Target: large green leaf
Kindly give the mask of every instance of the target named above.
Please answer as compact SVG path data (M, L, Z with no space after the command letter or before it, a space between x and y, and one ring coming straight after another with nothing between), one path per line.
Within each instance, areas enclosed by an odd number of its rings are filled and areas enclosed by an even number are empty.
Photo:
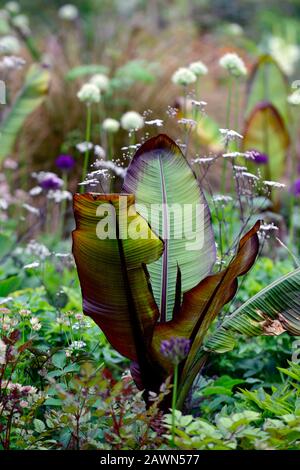
M224 352L233 349L236 343L235 339L237 333L242 334L248 337L262 335L278 335L286 331L293 335L300 336L300 268L275 281L246 302L224 321L214 334L210 336L206 342L206 349L218 352Z
M123 192L135 194L137 211L146 218L154 230L165 242L163 256L148 267L155 299L160 310L160 320L164 322L172 319L175 301L178 267L181 274L181 291L185 292L197 285L203 278L209 274L215 261L215 243L212 229L209 209L201 189L193 172L178 146L166 135L158 135L145 143L136 153L127 171L123 187ZM195 237L193 240L189 238L193 229Z
M275 60L270 55L262 55L258 60L254 67L249 79L248 86L248 98L246 110L246 117L247 119L258 103L262 101L270 101L278 111L287 126L289 125L289 109L287 101L288 91L288 83L282 71Z
M0 161L11 153L17 137L27 117L36 109L40 106L48 92L50 78L50 74L48 70L38 65L34 64L29 69L26 76L24 85L16 99L12 107L5 117L0 129L1 138L0 153Z
M243 151L255 150L268 155L268 163L259 167L264 178L269 180L276 181L281 179L285 170L286 164L286 156L289 144L289 136L284 122L277 111L271 103L267 102L262 102L257 105L248 119L244 133L243 146ZM256 171L257 167L249 160L248 165L250 170L252 169Z
M138 362L142 374L149 373L149 367L148 346L151 341L153 329L159 315L150 287L148 276L145 264L154 262L161 256L163 249L163 242L153 233L145 220L135 212L134 195L120 196L115 194L101 195L88 193L74 196L74 211L76 223L76 228L73 234L73 250L81 286L83 301L83 310L85 314L91 316L104 332L110 342L120 353L134 361ZM134 228L143 230L144 238L128 236L125 234ZM149 374L143 382L146 387L145 380L151 380ZM108 229L113 230L107 233L106 224Z

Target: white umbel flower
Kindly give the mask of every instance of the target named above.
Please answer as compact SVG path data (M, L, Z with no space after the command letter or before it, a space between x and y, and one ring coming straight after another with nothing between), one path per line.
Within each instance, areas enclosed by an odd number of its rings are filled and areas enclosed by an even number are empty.
M127 111L121 118L121 125L123 129L130 131L137 130L141 129L144 125L144 120L142 116L138 113L134 111Z
M293 106L299 106L300 104L300 91L298 90L296 91L295 91L290 95L287 98L288 103Z
M116 120L112 118L107 118L103 121L102 126L103 130L104 130L109 133L117 133L120 127L120 123Z
M95 85L91 83L85 83L81 88L77 94L78 99L88 105L90 105L93 103L99 103L101 98L100 92L99 88Z
M236 77L245 76L247 75L247 70L243 60L235 53L228 53L221 57L219 61L220 66L224 68L232 75Z
M190 69L185 67L182 67L175 71L175 72L172 76L172 82L177 85L186 86L196 82L197 78L195 73L191 70Z
M189 69L198 77L204 75L205 75L208 73L208 69L206 65L201 61L197 61L195 62L194 62L189 65Z
M18 40L15 36L9 35L1 37L0 40L0 52L7 54L18 54L20 50L20 44Z
M90 82L91 83L97 87L100 91L101 92L105 92L108 90L109 86L109 79L106 75L102 74L95 74L95 75L91 77Z
M73 21L77 19L79 15L79 13L78 9L75 5L71 4L66 4L62 6L58 11L59 18L66 21Z

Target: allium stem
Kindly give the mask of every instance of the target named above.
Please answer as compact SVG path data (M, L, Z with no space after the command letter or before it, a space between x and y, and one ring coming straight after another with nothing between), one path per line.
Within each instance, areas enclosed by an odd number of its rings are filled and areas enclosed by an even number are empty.
M85 153L84 159L84 163L82 175L82 181L84 181L85 180L89 165L89 153L90 151L88 147L88 142L89 144L91 136L91 132L92 114L91 105L87 105L87 113L86 130L86 134L85 139L87 143L87 147ZM80 191L82 194L84 191L84 185L82 185Z
M232 78L233 77L229 76L228 87L227 103L226 118L226 129L230 129L231 106L232 98ZM227 166L227 162L225 158L223 158L222 180L222 184L221 189L222 187L222 193L225 193L226 187L226 178Z
M176 406L177 398L178 378L178 364L175 364L174 369L173 387L172 396L172 445L175 446L175 432Z

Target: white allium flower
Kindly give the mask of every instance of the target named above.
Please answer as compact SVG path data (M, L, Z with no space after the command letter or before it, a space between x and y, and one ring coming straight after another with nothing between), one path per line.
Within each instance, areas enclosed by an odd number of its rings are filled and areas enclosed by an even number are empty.
M278 63L284 73L288 75L292 75L296 67L300 57L300 49L298 45L286 42L283 38L275 36L271 36L268 41L268 48L269 52L274 58Z
M5 364L6 360L6 349L7 347L5 343L0 339L0 364Z
M99 88L95 85L91 83L85 83L81 88L77 94L78 99L88 105L90 105L93 103L99 103L101 98L100 92Z
M22 32L23 34L28 35L30 34L30 31L29 20L27 16L23 14L19 14L21 15L14 16L12 19L12 24Z
M60 19L68 21L73 21L77 19L79 15L79 13L78 9L75 5L71 4L66 4L59 8L58 13Z
M5 8L8 12L12 14L16 14L19 13L20 9L20 6L18 2L12 1L10 1L5 4Z
M120 123L116 120L111 118L107 118L103 121L102 126L102 128L107 132L114 133L118 132L118 131L120 127Z
M299 106L300 104L300 91L298 90L296 91L295 91L290 95L287 98L288 103L293 106Z
M127 111L121 118L121 125L123 129L130 131L137 130L141 129L144 125L144 120L142 116L138 113L134 111Z
M197 61L195 62L194 62L189 65L189 69L197 76L200 76L205 75L208 73L208 69L206 65L201 61Z
M9 35L7 35L0 38L0 52L2 52L6 54L18 54L20 50L20 44L18 40L15 36Z
M221 57L219 61L220 66L224 68L232 75L236 77L245 76L247 75L247 70L243 60L235 53L228 53Z
M196 74L191 70L190 69L185 67L182 67L175 71L175 72L172 76L172 82L177 85L186 86L196 82L197 78Z
M94 74L96 75L92 76L89 82L97 87L100 91L101 92L105 92L108 90L110 81L108 77L104 74Z

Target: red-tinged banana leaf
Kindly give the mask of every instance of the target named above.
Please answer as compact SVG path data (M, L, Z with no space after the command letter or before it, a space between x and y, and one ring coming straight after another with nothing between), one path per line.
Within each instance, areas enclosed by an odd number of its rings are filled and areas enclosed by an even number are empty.
M160 311L160 321L164 322L172 319L176 293L176 283L178 266L181 273L181 283L182 293L190 290L209 274L215 262L215 243L213 234L209 209L198 182L192 170L178 146L167 135L158 135L142 145L135 155L127 171L123 187L123 192L135 194L137 211L148 221L152 228L165 242L163 256L155 262L148 266L152 286L155 299ZM195 239L190 238L193 230Z
M219 353L232 350L236 344L236 339L239 334L249 337L261 335L276 336L288 331L291 335L300 336L300 267L298 269L281 277L255 295L224 320L220 326L205 342L205 347L207 350Z
M268 163L265 165L260 165L259 168L262 174L262 177L268 180L277 181L281 179L284 173L286 165L286 156L290 141L288 132L283 120L273 105L268 102L261 102L254 109L246 123L242 145L244 151L255 150L268 155ZM248 164L250 170L257 171L257 166L249 160Z
M289 127L290 116L289 107L287 102L287 98L289 91L288 83L286 77L277 63L270 55L262 55L258 60L253 69L248 82L248 88L247 93L248 97L246 111L246 118L248 118L257 104L263 101L269 101L278 111L284 121L286 126Z
M74 196L74 211L76 223L76 228L73 232L73 252L78 272L82 292L84 313L92 318L100 327L113 347L123 355L134 361L138 362L142 374L147 373L150 381L149 368L150 360L148 356L148 346L151 341L154 326L159 316L158 310L152 294L145 265L156 261L161 255L163 251L163 242L153 233L145 220L135 211L133 195L101 194L88 193ZM144 381L144 385L147 389L147 377ZM144 238L138 237L142 232ZM132 236L136 231L136 238ZM131 230L131 236L127 235Z
M201 363L199 356L204 339L209 327L221 310L223 306L231 300L235 294L238 285L237 278L247 272L252 266L256 258L259 247L259 243L257 232L260 226L260 222L257 222L252 228L240 241L237 252L235 256L226 269L218 273L211 275L206 278L190 291L184 294L181 308L175 319L167 323L157 325L154 332L152 344L153 354L168 372L172 372L172 364L161 357L160 348L161 341L173 337L182 337L190 339L192 343L189 354L185 362L181 377L179 389L179 397L180 407L183 403L185 393L191 385L199 370Z

